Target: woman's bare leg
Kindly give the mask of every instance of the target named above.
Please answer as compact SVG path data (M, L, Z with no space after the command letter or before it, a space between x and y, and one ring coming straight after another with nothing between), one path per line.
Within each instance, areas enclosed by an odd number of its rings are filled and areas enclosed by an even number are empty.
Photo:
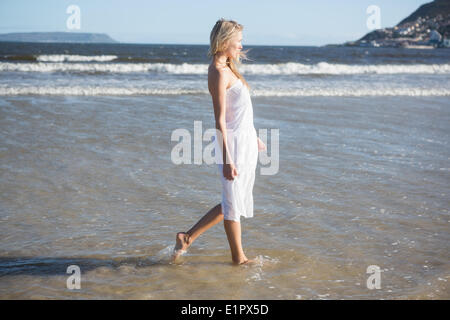
M220 203L207 212L193 227L186 232L181 232L177 233L176 238L176 243L174 251L173 259L175 260L183 251L186 251L189 246L204 232L224 219Z
M231 220L224 220L224 226L227 236L231 251L232 256L232 260L234 264L241 264L251 262L253 261L249 259L245 255L243 251L241 240L241 226L240 222L235 221Z
M203 233L207 230L221 221L224 220L224 225L231 251L233 263L238 264L242 264L254 261L249 259L245 255L242 248L241 235L241 226L240 222L229 220L225 220L222 211L221 204L218 204L209 211L190 229L186 232L179 232L176 236L176 244L174 250L173 261L181 254L188 249L193 242Z

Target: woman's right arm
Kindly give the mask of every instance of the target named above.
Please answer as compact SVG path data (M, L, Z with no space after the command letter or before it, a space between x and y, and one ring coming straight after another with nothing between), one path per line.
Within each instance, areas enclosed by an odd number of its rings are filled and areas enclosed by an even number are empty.
M237 177L237 171L229 153L227 146L227 142L226 113L226 76L221 71L216 74L211 75L210 90L212 97L214 109L215 120L217 136L219 139L219 143L221 139L222 140L223 170L223 174L225 178L229 180L233 180L236 175ZM219 134L222 136L220 140Z

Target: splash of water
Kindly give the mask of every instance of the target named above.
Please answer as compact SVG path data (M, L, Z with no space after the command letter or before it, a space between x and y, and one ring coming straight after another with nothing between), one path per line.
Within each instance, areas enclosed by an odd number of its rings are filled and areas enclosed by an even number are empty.
M151 256L147 258L142 262L140 263L141 267L142 265L163 264L171 264L173 261L173 257L175 245L170 245L166 247L157 252L156 254ZM183 251L180 255L184 255L187 251Z
M259 255L254 259L255 263L254 265L258 267L263 267L264 265L268 266L269 265L275 264L279 262L279 260L275 258L272 258L266 255L265 256L261 255Z
M266 266L266 267L275 264L279 262L279 260L275 258L272 258L268 256L266 256L260 255L253 259L254 263L248 265L249 268L252 268L254 271L251 276L246 279L247 282L258 281L259 281L263 280L264 276L263 267Z

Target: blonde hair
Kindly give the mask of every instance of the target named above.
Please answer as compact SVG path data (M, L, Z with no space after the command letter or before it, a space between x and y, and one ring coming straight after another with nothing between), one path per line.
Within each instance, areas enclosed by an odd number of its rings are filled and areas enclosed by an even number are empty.
M222 18L217 21L210 34L210 46L207 54L209 58L214 58L217 53L220 52L225 51L227 48L229 40L238 32L243 30L243 26L235 21ZM244 78L239 72L237 67L241 64L240 59L249 60L246 55L249 50L239 52L238 60L227 58L226 64L230 67L231 70L249 89L250 87Z

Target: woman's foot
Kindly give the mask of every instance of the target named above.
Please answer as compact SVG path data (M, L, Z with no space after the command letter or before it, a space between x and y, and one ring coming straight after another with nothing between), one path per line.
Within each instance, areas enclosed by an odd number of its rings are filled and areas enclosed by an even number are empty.
M176 236L176 244L174 248L173 258L173 262L174 261L182 254L186 252L191 243L190 235L184 232L178 232Z
M234 264L237 265L244 265L251 264L255 262L255 260L251 259L249 259L246 257L242 258L241 260L237 261L233 261Z

